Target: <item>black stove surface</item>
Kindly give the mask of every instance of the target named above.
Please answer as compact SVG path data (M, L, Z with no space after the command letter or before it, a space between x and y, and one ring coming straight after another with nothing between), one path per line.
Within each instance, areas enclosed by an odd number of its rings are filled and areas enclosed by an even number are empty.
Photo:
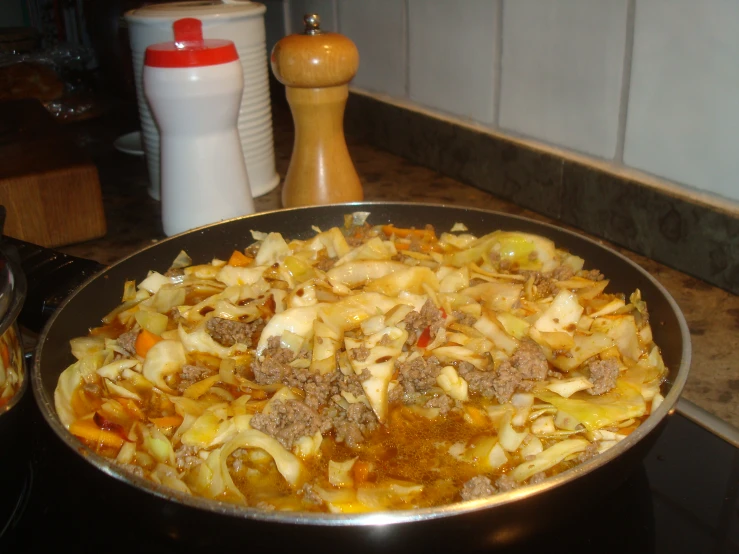
M677 413L672 416L644 460L620 487L590 503L575 508L567 506L572 512L557 529L534 536L518 537L495 552L691 553L739 554L739 449ZM192 521L178 523L176 514L169 513L166 501L160 513L141 515L142 493L128 494L133 487L121 484L97 471L69 450L53 433L43 420L29 391L24 400L26 413L26 451L29 456L22 468L9 469L8 459L16 453L6 453L0 460L0 473L16 472L9 495L6 489L0 499L0 545L0 552L48 552L58 548L66 552L157 553L213 552L230 544L212 528L204 528L197 542L181 526L192 526ZM318 546L294 545L304 550L316 551ZM401 550L413 552L413 544Z

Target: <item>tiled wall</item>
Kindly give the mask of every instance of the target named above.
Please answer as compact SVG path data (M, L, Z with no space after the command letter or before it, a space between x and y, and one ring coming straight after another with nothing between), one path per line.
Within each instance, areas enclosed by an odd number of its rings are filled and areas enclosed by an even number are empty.
M267 7L268 47L280 38L279 32L301 32L303 13L320 13L324 28L346 34L358 45L361 66L352 86L358 89L379 93L502 133L566 149L619 168L631 168L658 176L677 192L699 191L718 201L739 201L739 2L730 0L375 0L263 0Z

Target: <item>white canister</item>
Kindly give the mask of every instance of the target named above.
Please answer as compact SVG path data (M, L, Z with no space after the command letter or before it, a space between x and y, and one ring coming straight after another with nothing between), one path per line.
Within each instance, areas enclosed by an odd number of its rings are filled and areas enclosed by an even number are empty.
M160 199L160 165L159 132L143 92L142 79L145 49L152 44L170 41L172 37L172 24L178 19L192 17L202 21L204 38L230 40L236 45L243 73L243 90L238 119L238 128L253 197L262 196L277 187L279 179L275 166L264 19L265 6L260 3L241 0L198 0L153 4L127 12L125 18L129 33L140 123L150 182L149 194L156 199Z
M184 18L173 23L174 41L150 45L146 50L142 86L160 132L162 221L165 234L169 236L212 223L254 212L254 206L237 126L238 116L243 87L243 71L233 42L215 39L203 40L201 22L194 18Z

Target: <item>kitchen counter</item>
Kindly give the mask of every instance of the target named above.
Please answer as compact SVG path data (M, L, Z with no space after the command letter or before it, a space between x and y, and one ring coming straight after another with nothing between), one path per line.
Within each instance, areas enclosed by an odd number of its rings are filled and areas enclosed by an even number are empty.
M686 317L691 333L693 352L692 369L682 396L728 425L732 434L739 432L739 326L739 297L695 278L622 248L613 247L647 270L673 295ZM144 158L115 151L112 143L118 136L139 128L135 108L130 107L112 111L96 119L67 124L77 143L90 152L99 170L108 228L107 234L99 239L59 248L63 252L109 264L163 238L159 203L147 195L148 180ZM482 208L524 216L556 224L554 220L495 197L488 193L348 137L349 150L364 187L365 199L369 201L410 201ZM273 98L273 120L277 171L283 178L288 167L293 141L293 126L288 108L280 98ZM254 200L258 211L280 209L280 187ZM585 234L569 226L564 227Z

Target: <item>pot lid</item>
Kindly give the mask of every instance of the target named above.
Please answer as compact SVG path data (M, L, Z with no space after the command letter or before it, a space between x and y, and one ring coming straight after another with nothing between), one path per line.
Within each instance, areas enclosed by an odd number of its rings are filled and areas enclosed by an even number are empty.
M238 54L233 42L228 40L214 39L203 39L202 22L195 18L184 18L176 20L173 24L174 41L150 45L146 50L144 65L151 67L169 68L202 67L223 64L239 60Z
M170 2L162 4L152 4L126 12L125 19L129 21L143 22L147 20L166 20L187 17L196 17L200 19L206 19L239 16L259 15L266 11L266 5L246 0L193 0L189 1Z

